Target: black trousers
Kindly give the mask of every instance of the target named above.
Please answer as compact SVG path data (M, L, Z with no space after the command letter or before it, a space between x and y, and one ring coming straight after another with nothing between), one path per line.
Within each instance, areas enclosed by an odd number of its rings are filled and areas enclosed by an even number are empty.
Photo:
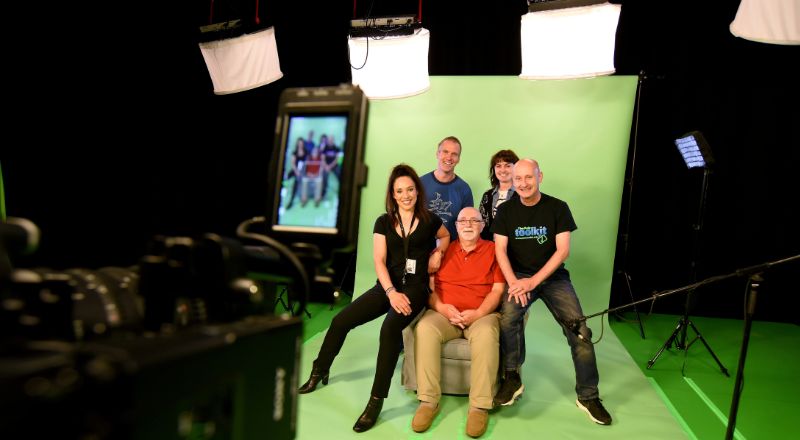
M302 184L301 179L301 177L295 174L293 178L293 182L291 194L289 200L289 201L286 205L287 209L291 208L296 197L297 191L298 191L298 187Z
M378 357L372 389L372 396L386 398L402 345L402 331L428 303L428 287L422 284L405 286L401 291L406 294L411 302L412 313L407 316L398 313L391 308L389 298L378 283L339 312L333 320L324 340L314 366L327 372L340 351L350 330L365 323L369 322L385 314L380 333Z

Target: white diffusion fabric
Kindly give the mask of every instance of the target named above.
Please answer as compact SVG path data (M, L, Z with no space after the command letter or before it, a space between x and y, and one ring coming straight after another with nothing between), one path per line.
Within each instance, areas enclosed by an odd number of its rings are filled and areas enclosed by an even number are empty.
M405 36L390 36L379 39L369 37L349 38L348 43L353 85L358 85L369 99L384 99L408 97L422 93L429 89L430 85L428 66L428 54L430 35L428 30L421 28L411 35Z
M604 3L597 5L533 12L522 15L521 28L522 70L519 78L528 79L559 79L591 77L611 74L615 72L614 59L616 32L621 6L617 4Z
M734 36L758 42L785 45L800 45L800 0L741 0L735 19L730 26L730 31Z
M271 27L257 32L233 38L201 43L199 45L210 75L214 89L214 93L219 95L239 92L262 86L280 79L283 75L280 68L274 29Z

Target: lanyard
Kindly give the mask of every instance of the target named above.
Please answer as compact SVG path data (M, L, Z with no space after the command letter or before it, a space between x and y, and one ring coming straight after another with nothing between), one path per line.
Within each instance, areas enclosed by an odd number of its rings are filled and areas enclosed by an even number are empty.
M404 258L404 269L403 273L402 284L405 285L405 277L407 273L408 248L410 231L408 235L406 235L402 220L398 212L398 220L401 231L401 236L403 240ZM414 224L415 216L415 212L412 216L410 224L410 230L412 229Z

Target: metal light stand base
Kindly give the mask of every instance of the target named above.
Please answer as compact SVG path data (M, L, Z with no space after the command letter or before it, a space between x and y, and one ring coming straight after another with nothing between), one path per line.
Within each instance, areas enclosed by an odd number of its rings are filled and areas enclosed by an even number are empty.
M647 368L650 369L664 351L674 345L678 349L687 350L696 340L700 340L719 366L721 371L726 377L730 377L728 371L721 362L692 321L684 315L679 321L675 329L665 342L651 359L647 363ZM694 331L695 337L690 343L686 344L685 339L686 332L689 327ZM683 340L679 339L679 335L683 335Z

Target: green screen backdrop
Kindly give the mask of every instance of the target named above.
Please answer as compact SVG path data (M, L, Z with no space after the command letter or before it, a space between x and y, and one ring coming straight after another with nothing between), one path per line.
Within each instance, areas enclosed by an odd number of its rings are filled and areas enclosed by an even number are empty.
M544 176L541 191L568 202L578 227L572 235L571 253L566 263L586 315L607 309L608 305L632 117L637 81L636 76L612 76L588 79L553 81L527 81L514 77L487 76L483 77L456 76L450 77L432 77L430 91L405 99L370 101L364 160L369 168L367 185L362 192L357 254L357 267L354 298L371 287L376 279L372 258L372 231L375 219L383 212L388 175L393 166L402 162L411 165L421 175L435 169L438 141L453 134L462 141L462 155L455 172L471 186L476 205L485 190L489 188L489 160L498 149L511 148L521 158L537 159Z

